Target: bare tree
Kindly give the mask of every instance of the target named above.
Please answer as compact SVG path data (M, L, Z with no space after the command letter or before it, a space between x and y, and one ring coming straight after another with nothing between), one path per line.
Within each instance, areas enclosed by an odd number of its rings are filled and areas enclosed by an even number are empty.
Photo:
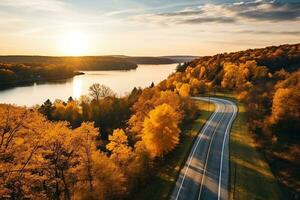
M98 83L95 83L89 87L90 96L97 101L99 101L100 98L108 97L109 96L113 96L115 95L113 91L113 90L106 86Z

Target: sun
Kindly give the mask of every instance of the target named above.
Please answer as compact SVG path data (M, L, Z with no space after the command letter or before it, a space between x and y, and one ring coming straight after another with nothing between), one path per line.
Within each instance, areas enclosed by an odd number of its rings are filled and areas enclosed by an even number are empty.
M60 48L62 52L64 55L73 56L79 56L87 53L88 47L88 38L84 33L75 31L73 32L63 33L60 39Z

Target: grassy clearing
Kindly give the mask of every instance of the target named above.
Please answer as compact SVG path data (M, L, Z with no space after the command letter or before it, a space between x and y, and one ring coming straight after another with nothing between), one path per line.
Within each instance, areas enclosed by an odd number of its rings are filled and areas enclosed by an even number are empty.
M235 121L231 131L230 142L230 168L231 178L230 176L231 184L230 183L231 190L231 194L230 199L251 199L272 200L281 199L281 194L279 186L277 181L272 173L270 168L265 159L261 153L257 151L254 139L249 131L247 127L248 127L246 120L246 114L244 106L240 103L238 103L239 111L238 115Z
M178 175L180 171L186 160L193 143L194 139L198 132L206 122L209 117L216 107L212 103L208 107L208 103L201 101L197 101L197 105L201 112L201 115L194 121L187 126L182 129L183 130L180 143L173 152L166 156L163 162L159 165L159 169L156 175L153 177L145 188L138 191L138 192L133 199L140 200L140 199L147 200L158 199L160 200L168 198L175 184Z

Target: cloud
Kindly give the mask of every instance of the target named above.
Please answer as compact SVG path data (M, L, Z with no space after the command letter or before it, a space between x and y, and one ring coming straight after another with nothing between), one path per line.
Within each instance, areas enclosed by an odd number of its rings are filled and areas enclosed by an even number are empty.
M264 31L248 30L244 30L242 31L238 31L233 33L251 34L260 34L265 35L263 34L270 35L300 35L300 30L298 31Z
M236 16L239 17L256 21L267 21L271 22L284 21L292 21L299 20L300 16L300 2L296 3L281 3L272 1L270 2L258 1L260 2L255 2L243 3L230 6L226 7L227 10L235 13Z
M157 15L162 16L168 17L179 16L189 16L198 15L203 13L203 11L199 10L196 11L190 10L186 11L180 11L176 12L162 13L157 14Z
M235 21L235 19L230 17L200 17L198 18L186 19L181 21L180 23L187 24L193 24L210 23L234 23Z
M140 9L124 9L122 10L117 10L104 13L104 16L108 17L112 16L116 16L130 14L136 13L140 12Z
M287 21L300 21L300 2L288 3L281 3L273 1L269 1L257 0L258 1L246 2L237 2L230 4L205 4L198 6L191 7L173 12L164 12L139 15L134 18L137 19L142 19L142 21L153 22L163 24L192 24L215 23L234 23L241 22L239 23L260 22L267 22L271 23Z

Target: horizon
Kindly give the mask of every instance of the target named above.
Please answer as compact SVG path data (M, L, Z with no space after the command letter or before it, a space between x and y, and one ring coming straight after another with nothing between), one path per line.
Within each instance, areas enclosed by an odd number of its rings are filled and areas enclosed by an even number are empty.
M2 27L0 35L0 55L27 55L60 57L65 56L105 56L109 55L148 56L177 55L200 56L251 49L284 44L293 44L300 41L300 29L298 25L300 20L300 3L295 0L248 0L242 1L228 0L224 1L216 0L211 1L199 0L195 1L189 0L184 2L167 0L149 2L145 1L127 0L121 2L117 1L100 1L92 0L88 2L79 0L74 1L66 0L32 0L28 1L10 0L1 0L0 5L0 23Z
M234 53L239 51L243 51L260 49L272 47L276 46L275 47L287 45L295 45L300 43L300 42L296 42L298 43L285 43L283 44L266 46L262 47L242 49L234 51L230 51L222 52L217 53L208 55L183 55L177 54L179 55L158 55L154 56L150 55L115 55L111 54L95 55L48 55L30 54L10 54L4 55L6 54L0 54L1 57L9 56L13 57L14 56L18 56L23 57L21 56L28 57L71 57L197 57L212 56L220 54L226 54Z

